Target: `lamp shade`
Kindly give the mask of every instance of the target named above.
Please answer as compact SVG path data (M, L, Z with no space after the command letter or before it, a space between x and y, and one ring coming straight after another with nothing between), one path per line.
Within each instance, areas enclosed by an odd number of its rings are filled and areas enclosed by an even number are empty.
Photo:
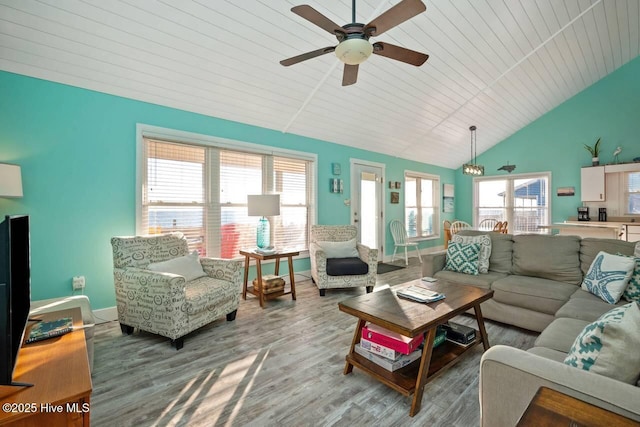
M275 216L280 215L280 194L269 194L267 195L248 195L248 216Z
M368 40L360 38L353 38L342 41L336 48L335 51L336 56L344 63L350 65L357 65L367 60L373 51L373 47Z
M23 197L23 193L21 175L21 169L19 165L5 164L0 163L0 197L14 197L16 198Z

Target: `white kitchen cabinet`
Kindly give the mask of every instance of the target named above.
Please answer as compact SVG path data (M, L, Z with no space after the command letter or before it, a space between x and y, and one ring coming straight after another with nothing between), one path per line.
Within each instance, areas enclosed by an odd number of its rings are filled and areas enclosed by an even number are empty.
M581 168L581 200L584 202L601 201L605 201L605 166L596 166L594 167L585 167Z
M640 241L640 225L627 225L626 228L626 237L627 241L632 242L636 242Z

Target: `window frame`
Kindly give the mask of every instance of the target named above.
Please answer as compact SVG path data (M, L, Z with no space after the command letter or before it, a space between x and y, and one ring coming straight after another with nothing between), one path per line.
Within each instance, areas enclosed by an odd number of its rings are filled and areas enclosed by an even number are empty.
M316 221L318 216L317 183L317 155L312 153L224 138L145 124L136 123L136 195L135 230L138 235L143 234L143 216L144 208L143 201L146 178L145 161L146 157L145 146L145 139L155 139L170 142L194 145L206 148L213 148L266 156L290 158L309 162L309 170L307 176L309 180L308 188L310 193L308 198L309 202L308 230ZM210 206L219 202L219 182L211 181L208 187L209 194L205 201ZM209 238L217 233L205 224L205 232ZM213 247L219 250L219 242L214 243L210 240L209 247ZM308 254L308 248L300 251L301 256ZM210 170L206 170L204 175L209 176ZM305 238L309 244L309 232ZM263 192L264 186L268 183L263 183Z
M433 234L421 235L407 238L410 241L423 241L439 239L441 234L440 220L441 216L441 193L440 176L438 175L408 170L404 170L404 188L403 217L403 222L405 222L407 217L407 205L406 201L407 183L407 177L416 179L416 209L418 212L418 222L420 220L422 208L432 208L434 213L433 216ZM432 206L425 206L421 204L421 188L419 183L421 179L432 180ZM405 224L406 229L409 224Z
M518 234L512 226L515 222L513 219L517 208L513 202L513 197L515 190L514 183L516 180L531 179L547 179L546 195L547 193L546 216L540 225L549 225L551 221L552 205L552 196L551 192L552 184L552 174L549 170L544 172L516 174L511 174L507 176L500 175L477 177L473 177L473 211L472 218L474 227L478 227L479 219L479 183L490 181L507 181L507 185L505 191L511 196L507 199L504 207L506 219L509 224L508 229L510 234ZM539 230L538 233L545 234L546 230Z

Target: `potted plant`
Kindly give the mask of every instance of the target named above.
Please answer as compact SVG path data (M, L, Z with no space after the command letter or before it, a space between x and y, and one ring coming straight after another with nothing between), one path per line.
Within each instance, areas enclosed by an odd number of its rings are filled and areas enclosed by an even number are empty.
M592 166L598 166L599 164L599 155L601 138L598 138L598 139L593 147L589 146L590 145L585 144L585 148L591 153L592 157Z

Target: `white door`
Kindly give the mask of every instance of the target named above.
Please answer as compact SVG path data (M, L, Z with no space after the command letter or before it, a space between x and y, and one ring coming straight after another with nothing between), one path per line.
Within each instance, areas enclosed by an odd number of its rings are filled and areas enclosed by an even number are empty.
M358 241L366 246L379 249L378 259L382 261L384 253L384 213L383 184L384 165L351 159L351 222L358 227Z

